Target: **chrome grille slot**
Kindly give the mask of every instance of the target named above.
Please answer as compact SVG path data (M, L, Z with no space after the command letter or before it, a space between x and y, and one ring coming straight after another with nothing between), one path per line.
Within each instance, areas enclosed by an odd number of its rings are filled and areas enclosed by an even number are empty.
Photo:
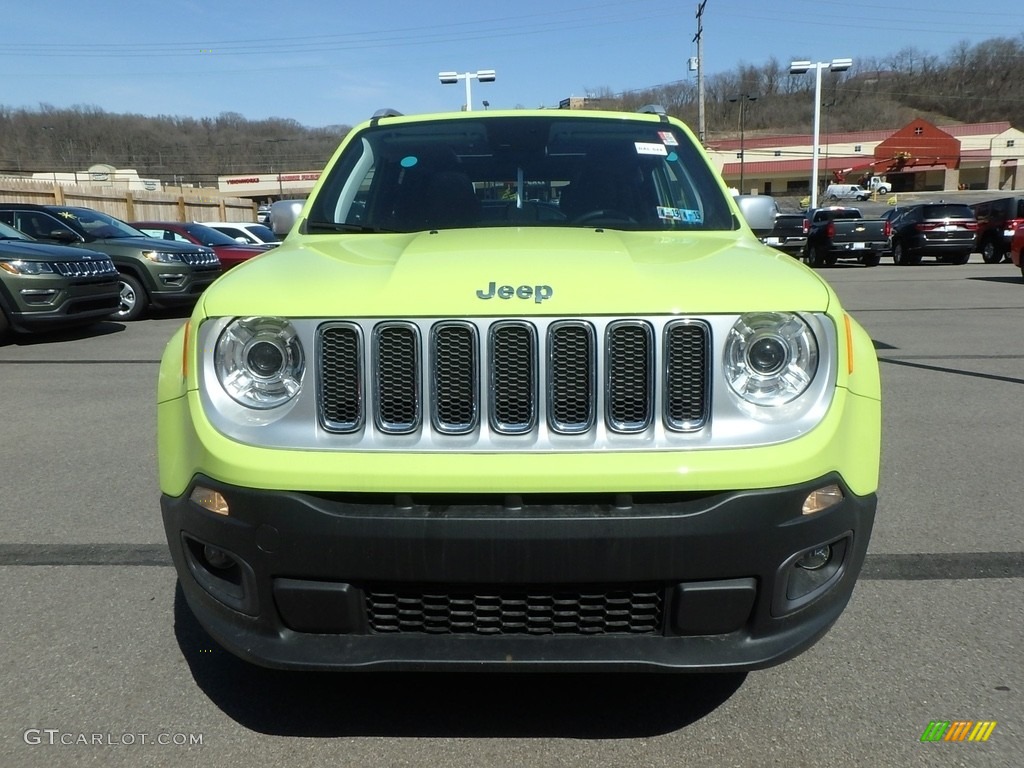
M363 420L363 388L362 337L358 325L340 324L323 328L320 335L320 399L321 417L325 427L333 431L344 432L355 431L361 427Z
M568 434L584 432L593 427L595 408L595 339L593 327L587 323L571 321L553 323L548 332L548 396L550 425L554 431Z
M418 427L420 420L420 340L418 330L413 324L380 324L373 332L373 369L376 379L374 390L376 408L376 422L381 431L393 433L410 432Z
M118 273L111 259L89 261L63 262L55 262L51 265L60 275L68 277L84 277L106 275L114 276Z
M664 393L665 423L670 429L688 431L701 428L707 421L710 402L708 395L708 362L710 331L706 324L690 321L677 321L669 324L665 330L664 350L665 370Z
M607 330L605 357L606 368L607 418L611 430L623 432L637 432L645 430L651 423L653 411L653 373L654 356L652 331L650 325L640 321L625 320L612 323Z
M478 337L475 327L467 323L442 323L433 327L431 334L431 361L433 380L433 426L440 432L450 434L461 434L474 430L478 424L479 410L479 348Z
M503 321L494 324L491 329L489 349L491 409L492 426L498 433L519 434L532 430L536 422L537 395L536 354L536 334L532 325L518 321Z
M319 325L317 406L320 425L329 432L353 436L343 445L370 450L393 450L402 434L404 450L440 450L456 446L468 450L501 450L518 436L531 435L536 448L628 447L630 434L658 444L679 445L711 421L712 321L695 318L536 318L524 319L495 318L326 321Z

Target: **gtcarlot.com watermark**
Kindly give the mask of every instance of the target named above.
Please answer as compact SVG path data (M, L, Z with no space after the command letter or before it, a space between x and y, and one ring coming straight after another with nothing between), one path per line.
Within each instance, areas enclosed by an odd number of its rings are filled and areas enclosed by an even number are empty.
M45 745L50 746L106 746L125 747L149 745L180 747L203 746L204 734L200 733L165 732L154 733L128 732L80 732L49 728L29 728L22 733L25 744L32 746Z

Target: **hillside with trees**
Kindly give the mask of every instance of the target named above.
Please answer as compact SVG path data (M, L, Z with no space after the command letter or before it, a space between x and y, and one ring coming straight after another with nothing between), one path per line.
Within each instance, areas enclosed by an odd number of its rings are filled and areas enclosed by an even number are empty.
M324 165L350 127L342 125L312 129L285 118L251 121L236 113L224 113L214 118L113 114L87 105L62 110L45 104L34 110L0 107L0 174L83 170L98 162L137 170L143 176L196 184L214 184L218 175L318 169ZM841 74L824 73L822 88L822 130L830 132L896 128L917 117L941 124L1005 120L1019 128L1024 127L1024 79L1015 75L1024 55L1024 35L1013 38L995 38L976 45L960 44L941 57L909 47L881 60L857 59L853 69ZM739 108L728 100L742 93L758 96L745 110L744 127L747 135L810 133L814 108L814 77L789 75L787 63L773 59L760 66L746 66L704 78L706 141L738 136ZM688 79L614 95L609 89L595 89L590 102L592 107L633 110L650 103L660 104L698 130L698 97L695 79Z

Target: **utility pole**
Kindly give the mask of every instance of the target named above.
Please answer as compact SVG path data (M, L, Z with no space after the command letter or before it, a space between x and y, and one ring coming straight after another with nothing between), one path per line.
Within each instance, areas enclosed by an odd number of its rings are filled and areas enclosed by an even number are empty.
M697 24L697 31L694 38L697 44L697 76L698 120L698 138L703 145L706 133L705 108L704 81L703 74L703 37L702 16L707 0L701 0L698 5L696 14Z

